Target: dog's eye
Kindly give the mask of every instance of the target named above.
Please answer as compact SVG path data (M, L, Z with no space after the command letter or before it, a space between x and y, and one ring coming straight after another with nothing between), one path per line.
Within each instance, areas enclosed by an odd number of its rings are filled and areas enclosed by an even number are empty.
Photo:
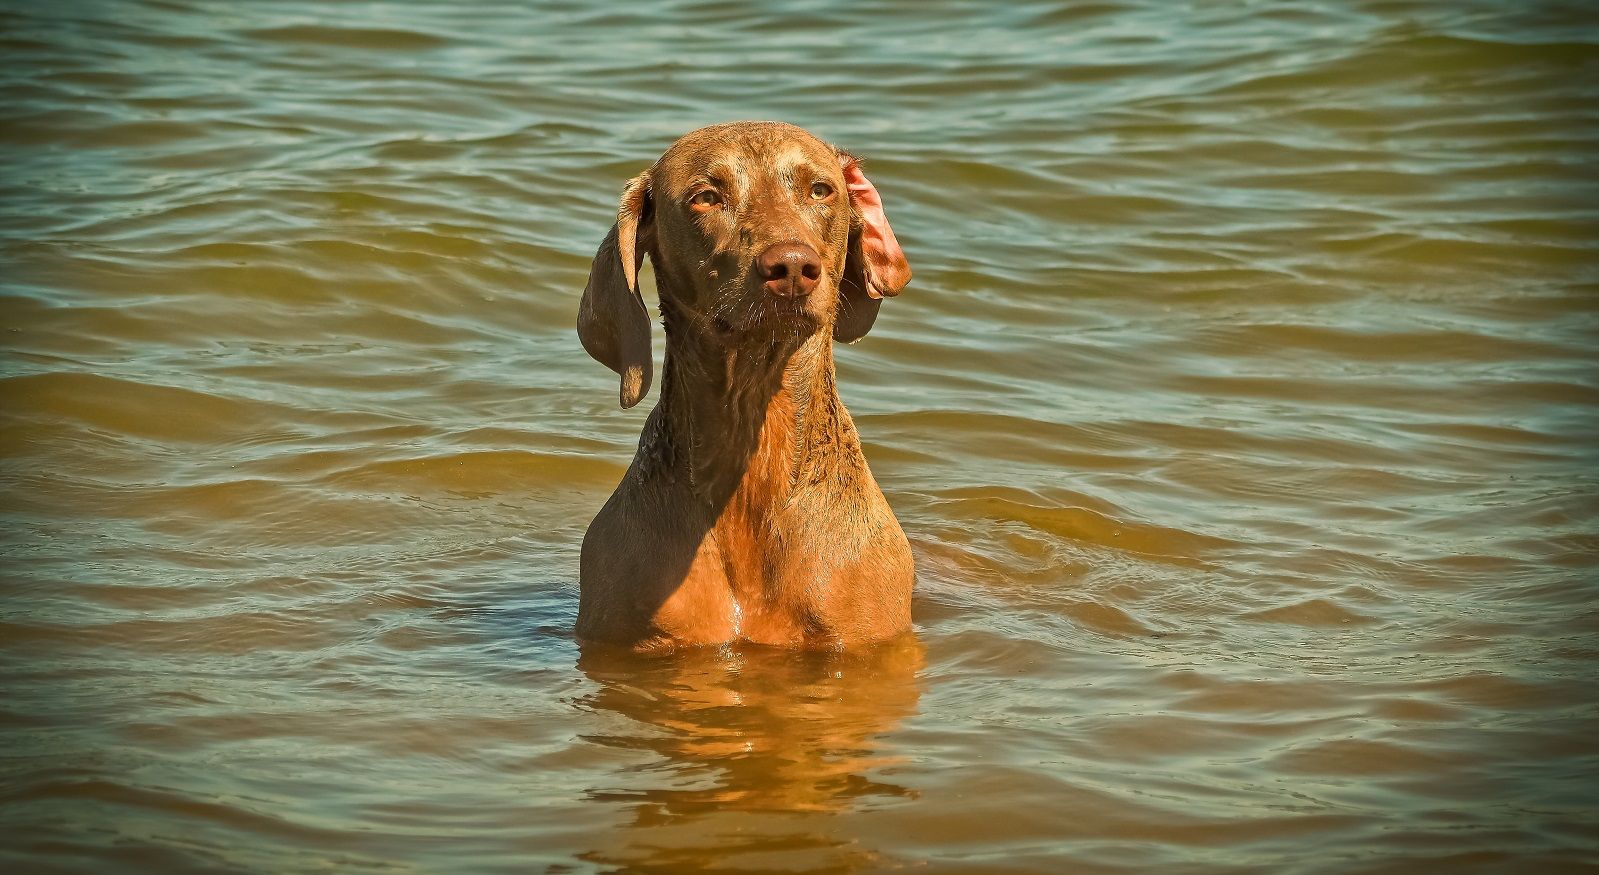
M821 200L830 196L834 190L830 185L821 182L817 182L812 185L810 192L812 199Z
M722 203L722 199L720 195L713 190L704 190L694 195L690 200L690 205L697 210L706 210L718 206Z

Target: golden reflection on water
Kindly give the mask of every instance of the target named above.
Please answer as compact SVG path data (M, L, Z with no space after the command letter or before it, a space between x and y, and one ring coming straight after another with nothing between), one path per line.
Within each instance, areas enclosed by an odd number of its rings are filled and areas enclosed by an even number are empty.
M630 871L1245 872L1590 871L1599 856L1599 239L1599 39L1586 4L1324 0L1297 4L784 2L767 4L263 3L0 3L0 492L0 867L8 871ZM579 540L629 460L649 405L617 410L614 377L583 354L573 328L577 298L622 184L686 129L736 118L784 118L866 156L917 277L861 344L837 349L840 390L917 557L916 638L886 650L837 656L718 650L653 661L580 650L572 639Z
M884 748L882 738L916 712L925 649L913 637L859 653L793 653L757 648L706 650L663 659L589 649L577 665L599 687L576 702L615 725L613 730L584 736L591 743L654 755L647 768L613 777L614 785L588 789L586 799L618 805L628 813L613 844L582 855L590 861L666 871L697 868L709 859L781 853L790 864L851 868L874 859L831 833L825 821L790 818L790 826L737 836L745 819L796 813L842 814L894 799L915 799L915 790L892 782L892 770L905 756Z

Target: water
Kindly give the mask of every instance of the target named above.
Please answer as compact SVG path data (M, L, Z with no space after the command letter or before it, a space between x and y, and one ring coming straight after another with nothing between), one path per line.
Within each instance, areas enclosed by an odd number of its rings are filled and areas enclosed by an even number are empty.
M1238 872L1591 871L1599 864L1599 449L1598 30L1583 5L1407 2L982 4L669 2L647 10L584 4L240 3L8 3L0 17L0 222L4 339L3 863L9 871L632 871ZM841 390L917 556L916 641L862 653L711 652L651 661L580 650L571 635L581 534L622 473L651 402L619 411L614 376L584 356L572 329L578 294L623 182L687 129L736 118L783 118L865 156L917 275L862 344L838 350Z

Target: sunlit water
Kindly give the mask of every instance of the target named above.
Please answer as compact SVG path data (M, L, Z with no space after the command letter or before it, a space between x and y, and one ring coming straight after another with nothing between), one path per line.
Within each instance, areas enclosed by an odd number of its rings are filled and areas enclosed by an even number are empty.
M1584 4L1358 2L1293 4L672 2L646 10L594 4L150 3L8 3L0 19L5 492L0 857L6 871L603 871L1275 872L1572 871L1599 861L1599 242L1599 32ZM624 470L649 404L617 410L614 376L584 355L572 330L578 294L623 182L687 129L738 117L788 119L865 156L917 275L862 344L838 350L841 389L917 556L916 641L863 653L703 652L654 661L581 650L572 638L580 535Z

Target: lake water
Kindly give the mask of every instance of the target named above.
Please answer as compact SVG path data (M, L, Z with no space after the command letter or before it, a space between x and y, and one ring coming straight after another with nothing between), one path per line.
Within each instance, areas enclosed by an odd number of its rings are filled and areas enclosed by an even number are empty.
M0 863L9 872L1296 872L1599 871L1599 26L1586 4L1356 0L1297 3L666 2L659 5L147 2L6 2L0 15L0 262L3 266L4 474ZM650 660L580 649L572 637L581 533L623 473L650 405L619 411L614 375L584 356L573 329L578 295L623 183L690 128L741 117L787 119L866 157L916 274L862 344L837 350L841 391L917 557L916 639L847 655L721 650Z

